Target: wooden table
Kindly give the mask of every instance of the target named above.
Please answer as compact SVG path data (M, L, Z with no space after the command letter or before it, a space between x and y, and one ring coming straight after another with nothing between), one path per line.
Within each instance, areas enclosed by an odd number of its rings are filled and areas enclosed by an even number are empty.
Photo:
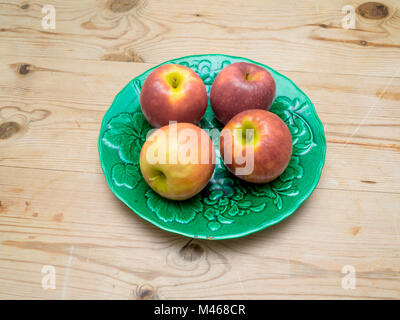
M305 298L400 298L400 3L396 0L380 0L380 5L358 0L202 1L120 0L22 1L2 1L0 10L0 299L102 299ZM180 56L201 53L222 53L247 57L269 65L292 79L311 98L324 125L328 146L326 162L319 185L312 195L294 215L278 225L241 239L222 241L199 241L162 231L135 215L113 195L107 185L99 164L97 141L101 120L116 94L129 80L162 61ZM52 4L56 10L56 29L42 29L42 6ZM355 7L355 29L344 29L342 19L347 15L341 11L346 4ZM50 275L55 275L55 284L48 281Z

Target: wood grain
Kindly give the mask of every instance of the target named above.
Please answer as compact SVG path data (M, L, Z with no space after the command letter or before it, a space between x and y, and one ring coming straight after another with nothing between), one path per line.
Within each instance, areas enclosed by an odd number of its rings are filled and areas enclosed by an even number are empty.
M0 161L3 166L16 166L43 169L101 173L101 167L92 165L98 161L97 144L99 125L106 109L108 108L117 92L130 80L151 66L147 64L130 64L128 69L125 63L103 62L100 68L98 62L65 59L61 62L56 59L2 56L0 70L3 76L0 80L0 87L5 94L0 96L0 115L10 120L19 117L26 120L18 120L24 132L24 139L10 139L0 140L0 145L13 156L3 157ZM325 171L333 172L328 177L324 175L318 187L340 189L400 192L400 185L398 172L393 172L393 168L400 162L400 134L398 106L400 99L395 93L400 91L400 78L388 79L384 77L366 77L355 75L329 75L323 79L314 77L313 74L300 72L285 72L288 76L300 86L312 100L324 125L329 144ZM21 76L18 69L22 65L29 65L29 73ZM387 162L386 167L377 163L383 154ZM366 184L362 181L374 181L376 184ZM354 162L358 162L358 167L354 169ZM108 73L111 68L114 72Z
M400 125L400 12L397 1L381 1L382 7L360 1L289 1L176 1L172 2L115 0L94 1L17 1L0 3L0 199L0 299L170 299L339 298L400 299ZM114 196L107 186L99 165L97 143L101 120L116 94L129 80L164 60L188 54L214 52L245 56L270 65L290 78L311 98L324 125L328 146L326 162L318 188L295 214L280 224L244 238L225 241L208 241L194 240L162 231L135 215ZM41 7L52 2L57 9L57 28L46 32L41 27ZM341 29L342 7L352 3L357 10L357 30ZM53 265L56 270L56 290L42 290L43 265ZM342 289L343 269L347 264L356 268L356 290Z
M43 171L34 169L12 169L12 182L2 186L3 195L0 231L2 268L1 298L13 297L13 293L21 293L22 288L41 298L138 298L136 290L142 285L151 286L151 293L161 298L227 298L308 297L329 298L340 296L393 298L398 296L399 267L398 244L399 217L392 209L399 208L399 194L347 191L317 190L295 215L276 226L242 239L215 242L195 240L188 245L188 239L161 231L133 214L114 197L105 184L103 175L48 171L44 176ZM57 267L57 290L41 290L41 270L44 263ZM354 265L358 273L356 290L342 290L341 285L341 268L345 265ZM73 256L68 284L63 285L68 259ZM10 168L0 167L1 177L9 177Z
M385 0L379 1L387 11L385 15L373 16L376 8L369 6L357 11L355 30L342 29L343 5L353 5L355 10L367 1L357 0L316 1L307 0L295 5L292 0L273 1L243 0L234 1L224 0L216 2L204 1L192 1L132 0L47 1L39 0L26 6L26 0L0 4L0 15L3 26L0 30L0 54L12 53L16 56L25 56L27 52L34 57L60 57L76 59L105 60L156 63L188 54L222 53L243 56L257 60L281 70L388 76L393 76L400 67L399 51L400 45L400 6L398 0ZM42 6L51 3L56 7L57 21L56 30L42 30L41 21L44 16L41 11Z

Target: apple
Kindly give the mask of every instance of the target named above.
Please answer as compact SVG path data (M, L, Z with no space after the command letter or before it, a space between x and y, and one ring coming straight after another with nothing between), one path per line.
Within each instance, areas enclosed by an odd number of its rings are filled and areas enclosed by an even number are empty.
M153 70L144 82L141 90L140 99L141 108L144 115L150 124L154 127L158 128L168 124L171 121L197 123L201 120L206 110L208 102L207 92L204 84L200 77L191 69L182 65L170 64L165 64Z
M276 87L274 79L268 71L264 68L254 64L243 62L236 62L226 67L218 74L213 83L210 92L210 103L216 117L221 123L225 124L238 113L250 109L261 109L268 110L272 104L276 93Z
M275 179L281 175L289 164L292 152L292 141L291 134L287 126L278 116L271 112L259 109L250 109L242 112L233 117L226 125L221 132L220 139L220 152L225 164L230 171L240 178L251 183L266 183Z
M173 200L184 200L192 197L200 192L207 184L213 173L215 165L215 150L212 141L206 132L199 127L190 123L174 123L162 127L158 129L150 135L142 147L140 155L140 169L145 180L152 189L163 197Z

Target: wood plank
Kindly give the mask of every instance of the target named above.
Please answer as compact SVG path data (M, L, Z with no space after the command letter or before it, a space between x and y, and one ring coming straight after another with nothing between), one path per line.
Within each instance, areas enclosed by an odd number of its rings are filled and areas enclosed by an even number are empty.
M169 298L173 299L194 298L333 298L337 297L372 298L398 298L400 294L399 217L400 201L398 194L318 189L293 216L278 225L245 238L226 241L194 240L188 244L189 239L160 230L130 212L108 189L101 175L47 171L45 175L39 169L10 169L1 167L0 262L2 273L0 280L0 298L12 298L16 295L43 298ZM57 273L57 290L41 290L41 269L45 264L54 265ZM356 290L344 290L341 286L344 265L353 265L357 273Z
M3 76L0 80L0 116L3 122L17 121L22 129L14 136L0 141L3 154L0 158L0 165L11 167L22 167L81 172L102 173L98 162L97 140L101 120L116 94L128 81L153 65L134 63L103 62L63 59L64 60L3 56L0 60L0 70ZM398 165L400 161L400 128L397 124L400 118L398 106L400 99L396 94L400 89L400 78L374 78L352 75L338 75L328 74L324 77L316 78L312 73L294 72L284 73L298 84L311 98L324 125L328 142L327 160L319 187L332 189L400 192L400 183ZM28 64L27 73L20 75L20 67Z
M362 15L358 8L366 1L358 0L313 1L309 0L294 4L289 0L263 2L255 0L230 1L226 0L216 2L202 1L194 5L189 1L162 1L132 0L74 1L37 1L33 3L18 1L0 4L0 17L3 26L0 30L0 55L7 55L11 52L16 56L47 57L98 60L108 60L156 63L188 54L223 53L249 57L284 71L304 71L316 73L336 73L396 77L400 68L400 6L398 0L384 0L380 1L386 11L372 6L364 7ZM44 30L41 25L43 15L41 9L44 4L53 4L56 9L56 30ZM343 17L342 8L346 5L352 5L356 10L356 29L343 29L342 24Z
M400 142L400 32L400 4L398 0L381 0L381 5L367 4L365 0L301 1L270 1L246 0L209 2L145 0L31 1L0 2L0 124L9 123L0 140L0 299L170 299L339 298L400 299L400 293ZM270 228L244 238L222 241L193 240L161 230L135 215L111 193L99 166L97 142L101 120L116 94L129 80L162 61L190 54L202 54L208 52L245 56L269 65L291 78L311 98L324 125L328 146L326 162L319 185L310 198L290 218ZM57 26L55 30L42 30L42 5L52 4L56 7ZM41 282L43 265L55 266L56 273L56 290L43 290ZM357 10L355 31L342 28L342 7L352 4ZM342 288L343 266L354 266L356 273L356 290Z

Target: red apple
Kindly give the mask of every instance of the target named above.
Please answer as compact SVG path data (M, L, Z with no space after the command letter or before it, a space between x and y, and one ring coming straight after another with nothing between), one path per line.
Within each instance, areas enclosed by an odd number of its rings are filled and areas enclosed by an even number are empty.
M268 111L257 109L243 111L231 119L221 132L220 141L220 152L225 164L229 170L243 180L254 183L267 183L279 177L287 167L291 157L292 151L292 141L291 134L286 124L276 115ZM249 134L246 134L247 129Z
M210 93L210 102L213 110L216 117L221 123L225 124L237 114L245 110L252 109L261 109L268 110L272 104L276 93L276 86L273 78L269 72L264 68L254 64L243 62L237 62L228 66L221 71L215 79L212 85Z
M163 127L153 132L143 145L140 156L140 169L145 180L152 189L163 197L174 200L185 200L199 193L207 184L213 174L215 163L215 150L212 141L206 132L200 128L190 123L174 123Z
M171 121L197 123L201 120L206 110L208 102L207 92L204 84L200 77L191 69L181 65L171 64L167 64L159 67L150 73L144 82L141 90L140 101L143 114L151 125L156 128L166 125Z

